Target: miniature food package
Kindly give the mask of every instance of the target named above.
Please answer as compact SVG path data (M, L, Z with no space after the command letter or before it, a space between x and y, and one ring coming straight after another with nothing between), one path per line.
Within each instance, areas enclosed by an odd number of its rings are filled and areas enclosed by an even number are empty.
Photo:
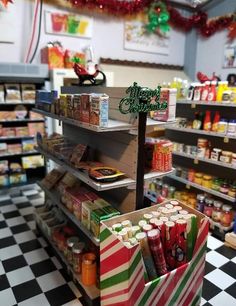
M117 180L124 176L124 173L123 173L118 170L114 168L108 167L94 167L96 168L91 168L89 171L89 176L93 179L97 181L105 183L108 182L116 181Z
M6 102L16 103L20 103L21 101L21 97L20 88L19 84L5 84L6 98Z
M117 209L116 210L113 206L103 199L100 198L94 201L94 203L100 207L100 208L104 210L107 216L107 218L110 217L108 218L115 216L120 215L120 213Z
M22 152L22 149L21 144L8 144L7 146L7 150L9 154L18 154Z
M31 111L29 111L29 118L33 120L36 119L42 119L43 121L44 117L44 116L35 112Z
M22 157L22 165L24 169L32 169L40 167L43 167L44 165L44 159L42 155L34 155L32 156L28 156Z
M36 143L34 139L29 139L25 140L22 140L22 148L23 152L35 151L34 150L34 149L36 145Z
M81 117L80 112L80 107L81 95L77 94L75 96L74 94L73 101L73 119L78 121L82 120L79 118Z
M38 132L43 135L44 135L45 131L44 123L42 122L36 122L32 123L28 123L28 132L30 136L35 136L37 133Z
M21 86L22 98L23 102L28 103L33 103L35 102L36 94L36 88L34 84L22 84Z
M49 172L41 182L46 188L50 190L51 189L56 185L63 176L66 173L63 170L59 169L53 169L53 170Z
M90 230L91 214L93 210L99 209L99 206L94 203L90 201L86 201L82 203L82 204L81 221L84 226L88 229Z
M25 119L28 113L27 108L25 106L21 105L17 105L14 110L15 115L17 119Z
M80 162L83 158L85 158L87 147L87 146L82 144L78 144L73 151L70 161L75 167L78 167Z
M74 98L73 100L73 95L71 95L67 94L66 98L67 104L67 114L66 112L67 117L72 119L73 117L73 112L74 106L73 102Z
M9 166L8 160L0 160L0 174L4 174L8 172Z
M108 122L109 102L109 96L105 94L93 94L91 95L90 110L90 124L101 127L106 127L108 126Z
M24 137L25 136L29 136L29 131L27 126L23 127L17 127L15 128L15 132L16 136Z
M6 154L7 152L7 143L3 143L5 142L1 143L0 144L0 154Z
M9 178L7 174L5 175L0 175L0 186L8 186L9 184Z
M63 194L63 193L67 187L72 187L79 182L77 178L72 174L68 172L67 172L60 181L58 187L59 192L62 194Z
M100 223L102 220L106 220L108 218L106 213L103 209L99 208L99 209L94 210L91 212L91 216L90 225L91 231L97 239L98 237L99 239L100 229Z
M15 174L10 174L9 178L9 182L12 186L13 184L26 183L27 181L27 179L26 174L22 173L13 173Z
M84 122L85 123L89 123L90 121L90 95L88 94L81 94L80 99L80 121Z

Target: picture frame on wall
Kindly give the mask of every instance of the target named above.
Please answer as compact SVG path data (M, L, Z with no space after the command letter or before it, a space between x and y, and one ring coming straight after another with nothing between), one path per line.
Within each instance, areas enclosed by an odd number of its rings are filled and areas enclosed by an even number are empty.
M236 68L236 42L231 42L233 43L227 43L224 47L224 59L223 68Z
M92 37L93 25L93 18L86 16L71 13L65 12L49 11L45 11L45 32L48 34L67 36L86 38L90 38Z
M158 35L157 33L148 33L146 30L146 26L145 21L141 19L130 20L124 22L124 49L129 50L156 54L169 55L170 49L170 31L165 34Z

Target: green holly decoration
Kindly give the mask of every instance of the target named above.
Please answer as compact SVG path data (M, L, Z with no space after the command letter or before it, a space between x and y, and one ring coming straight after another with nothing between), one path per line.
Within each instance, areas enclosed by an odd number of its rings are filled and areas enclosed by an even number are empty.
M75 56L74 58L73 56L72 62L79 64L81 63L81 59Z
M148 23L146 26L147 31L151 33L154 33L158 31L156 30L160 30L163 33L165 33L170 30L170 27L168 23L170 17L165 4L161 2L155 2L153 3L152 3L148 12Z

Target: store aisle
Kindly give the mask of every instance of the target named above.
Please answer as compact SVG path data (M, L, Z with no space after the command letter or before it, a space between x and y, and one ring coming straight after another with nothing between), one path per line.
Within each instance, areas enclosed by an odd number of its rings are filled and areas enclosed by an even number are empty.
M0 304L4 306L11 306L15 305L24 306L46 306L50 305L54 306L65 305L78 306L83 304L83 299L80 293L68 276L55 256L51 249L42 237L38 236L35 230L35 223L33 220L33 214L34 206L43 204L44 199L43 194L39 189L23 191L21 195L17 194L13 195L0 195L0 257L1 261L0 266ZM232 306L236 305L236 252L224 246L222 242L210 236L209 235L206 269L203 292L202 305L208 305L219 306L223 305Z

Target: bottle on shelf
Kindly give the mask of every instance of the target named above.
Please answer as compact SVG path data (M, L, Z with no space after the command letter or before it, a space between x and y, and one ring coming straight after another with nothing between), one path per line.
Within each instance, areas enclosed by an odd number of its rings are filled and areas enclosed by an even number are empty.
M202 87L201 83L196 83L194 88L194 92L193 99L195 101L200 101L201 97Z
M201 129L202 122L200 118L200 114L199 112L195 112L195 120L194 118L193 123L192 125L193 129L199 129L197 130Z
M216 99L216 86L217 82L216 81L212 81L208 90L208 91L207 101L215 101Z
M220 115L219 111L216 111L215 114L214 119L213 121L211 130L215 132L219 131L218 130L218 127L220 119Z
M191 83L189 88L188 89L187 100L191 101L192 99L193 101L194 93L194 87L195 83Z
M218 102L222 102L222 99L223 93L226 89L227 91L228 86L228 82L226 81L222 81L218 82L218 88L216 97L216 101Z
M203 125L203 130L206 131L211 131L211 125L212 127L211 120L211 113L210 111L206 111L206 112Z
M208 97L209 89L210 85L210 81L206 81L202 90L201 99L203 101L207 101Z

